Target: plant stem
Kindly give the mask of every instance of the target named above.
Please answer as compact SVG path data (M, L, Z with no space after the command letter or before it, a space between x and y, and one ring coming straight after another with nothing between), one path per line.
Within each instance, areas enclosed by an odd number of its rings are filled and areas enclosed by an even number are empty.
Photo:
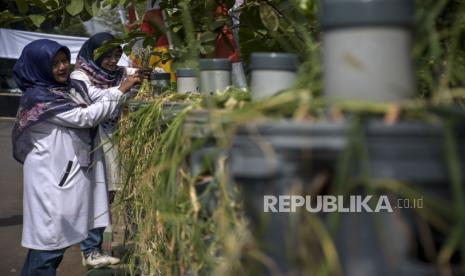
M458 246L462 256L465 256L465 249L463 246L463 240L465 232L465 196L463 186L463 179L460 165L460 161L454 129L454 125L452 121L448 120L445 125L444 132L445 154L449 171L451 186L454 202L455 225L446 241L445 245L442 247L439 253L438 259L440 266L445 266L450 260Z
M186 40L188 51L188 56L186 61L186 65L196 68L198 67L199 47L197 40L196 41L194 26L190 10L189 0L181 0L179 4L181 10L182 18L182 22L185 32Z

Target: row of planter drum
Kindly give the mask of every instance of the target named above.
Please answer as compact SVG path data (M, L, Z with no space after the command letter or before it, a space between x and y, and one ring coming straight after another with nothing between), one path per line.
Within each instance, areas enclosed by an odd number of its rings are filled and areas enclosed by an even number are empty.
M226 150L218 146L217 139L210 128L210 114L206 111L192 111L186 119L184 128L194 140L203 140L203 146L193 151L189 159L192 175L198 174L207 163L212 163L212 176L218 168L217 161L223 156L227 156L231 185L238 185L246 215L250 222L250 227L260 249L275 262L276 266L283 275L306 275L302 262L296 254L306 245L302 240L302 230L309 232L307 238L318 240L310 228L306 231L307 223L303 212L264 212L266 199L292 195L318 197L342 193L347 205L351 198L388 194L394 212L356 212L325 212L321 210L314 215L330 230L336 216L336 232L331 232L342 268L343 275L438 275L437 268L425 258L419 232L417 209L424 206L395 206L402 193L375 192L364 186L354 186L356 179L369 178L368 182L387 180L404 183L409 189L418 190L416 199L425 206L430 195L453 206L454 199L445 140L446 126L440 123L435 124L417 121L403 121L388 125L380 120L374 119L359 123L358 127L351 121L338 123L330 122L313 123L289 121L265 122L244 125L238 128L230 148ZM452 128L453 138L457 142L455 154L460 158L465 157L465 127ZM186 105L175 103L165 103L166 119L173 118ZM258 275L267 275L272 273L269 267L248 262L249 269ZM434 242L439 246L444 243L444 236L432 228ZM465 171L465 163L463 159L458 165L461 172ZM200 192L205 190L205 182L197 187ZM214 202L208 201L208 208L214 208Z
M322 243L321 237L315 236L305 217L321 220L327 229L331 229L332 223L336 220L335 232L331 232L338 253L343 275L353 276L368 275L438 275L438 269L425 256L421 239L418 213L428 204L431 196L453 206L454 198L445 140L445 125L415 121L406 121L388 125L380 120L371 120L360 124L359 130L351 123L307 123L287 121L258 123L245 125L238 129L229 150L225 151L215 147L214 139L208 139L204 148L194 152L191 166L199 168L202 163L202 157L213 160L221 155L228 156L228 170L232 184L240 188L241 200L259 249L274 261L276 266L272 269L259 263L247 262L248 270L258 275L272 275L277 268L282 275L306 275L305 261L298 253L305 251L305 240ZM378 212L370 212L363 209L338 210L327 213L320 209L314 214L302 214L308 211L302 207L300 212L292 212L289 200L283 212L265 211L269 198L274 198L275 208L279 208L280 197L297 195L303 197L310 195L315 204L317 196L343 195L344 206L356 204L349 199L373 197L371 208L375 211L377 200L384 195L389 201L390 210L385 209ZM353 186L364 176L370 186L381 180L404 183L407 188L419 191L413 198L406 199L394 188L389 192L361 185ZM451 130L456 141L457 156L465 158L465 129L462 125ZM443 246L445 236L426 223L432 232L435 246ZM461 171L465 171L465 160L457 164ZM408 201L410 206L397 206ZM452 216L452 225L457 222Z

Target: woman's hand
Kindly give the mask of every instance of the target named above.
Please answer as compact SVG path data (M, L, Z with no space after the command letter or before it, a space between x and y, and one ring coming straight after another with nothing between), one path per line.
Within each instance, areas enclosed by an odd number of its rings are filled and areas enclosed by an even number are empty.
M127 93L131 88L133 86L136 84L140 83L142 79L140 75L139 74L129 75L126 79L125 78L122 82L119 87L119 90L123 93Z
M135 73L138 75L142 77L142 78L146 78L150 77L151 73L152 73L152 69L150 68L138 68L137 72Z

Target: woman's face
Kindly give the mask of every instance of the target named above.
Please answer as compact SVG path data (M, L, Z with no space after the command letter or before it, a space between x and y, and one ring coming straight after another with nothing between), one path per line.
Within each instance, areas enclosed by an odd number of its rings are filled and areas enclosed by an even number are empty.
M69 66L69 61L64 51L59 51L53 59L52 64L52 71L55 81L62 83L66 82L68 80Z
M122 55L122 50L118 48L116 49L114 49L108 57L103 58L103 59L100 65L103 69L110 71L115 71L117 68L117 64Z

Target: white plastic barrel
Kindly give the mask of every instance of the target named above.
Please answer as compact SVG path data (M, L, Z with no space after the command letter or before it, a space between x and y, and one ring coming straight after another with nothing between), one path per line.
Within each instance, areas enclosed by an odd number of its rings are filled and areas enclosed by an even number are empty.
M199 88L198 86L198 82L195 71L193 68L179 68L176 70L177 86L177 92L179 93L198 92Z
M200 93L207 93L211 95L224 91L227 87L231 85L231 70L232 66L230 61L227 59L200 59Z
M292 86L297 77L296 72L298 68L298 60L296 54L284 53L276 53L252 53L250 58L251 80L251 87L250 85L252 100L258 100L263 99L274 95L280 91L284 90Z
M412 0L324 0L322 8L324 79L324 89L326 97L332 100L356 100L376 102L398 102L413 97L415 88L411 56L411 46L412 42L411 29L414 7Z

